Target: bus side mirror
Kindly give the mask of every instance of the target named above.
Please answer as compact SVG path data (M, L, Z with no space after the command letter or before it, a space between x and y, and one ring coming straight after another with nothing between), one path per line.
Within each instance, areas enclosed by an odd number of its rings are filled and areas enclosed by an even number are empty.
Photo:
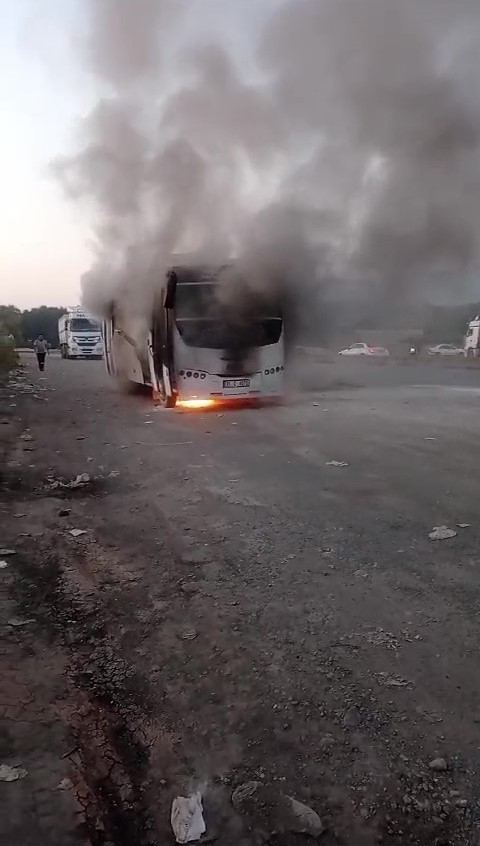
M173 310L175 303L175 299L177 280L176 274L174 272L170 272L167 277L167 281L165 293L164 304L164 308L168 310Z

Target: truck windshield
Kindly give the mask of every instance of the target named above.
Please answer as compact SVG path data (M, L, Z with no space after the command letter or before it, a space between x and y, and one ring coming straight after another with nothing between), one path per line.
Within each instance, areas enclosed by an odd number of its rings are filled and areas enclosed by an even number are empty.
M86 331L89 332L96 332L100 331L100 325L96 322L86 318L73 318L70 322L70 327L71 331L82 332Z
M281 310L278 304L268 303L248 292L240 308L218 302L214 284L184 283L178 285L176 292L175 319L178 330L184 342L189 346L213 349L224 349L230 346L248 347L263 346L279 342L282 330L282 321Z

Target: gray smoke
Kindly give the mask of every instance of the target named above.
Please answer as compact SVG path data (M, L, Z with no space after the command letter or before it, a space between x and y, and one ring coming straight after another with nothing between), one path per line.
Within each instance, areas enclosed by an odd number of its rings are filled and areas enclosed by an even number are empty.
M85 304L99 313L114 294L144 307L174 253L194 253L209 260L236 256L254 286L284 285L307 305L328 279L353 281L391 303L416 294L437 279L456 296L462 275L478 261L480 240L480 3L476 0L281 0L268 16L247 63L236 62L213 36L210 43L195 43L195 22L210 2L188 4L170 0L85 0L91 26L85 61L101 92L99 103L82 127L79 153L56 162L54 166L70 195L86 204L95 222L96 261L83 280Z
M337 266L348 276L377 279L381 293L398 298L416 289L425 277L439 269L461 270L477 259L479 244L479 114L478 81L480 66L480 4L466 0L454 4L440 0L320 0L302 0L284 7L269 27L261 48L261 58L274 77L273 88L278 106L286 110L298 136L319 137L318 147L300 173L291 178L291 190L317 197L343 219L343 232L338 241ZM297 177L305 179L303 188Z

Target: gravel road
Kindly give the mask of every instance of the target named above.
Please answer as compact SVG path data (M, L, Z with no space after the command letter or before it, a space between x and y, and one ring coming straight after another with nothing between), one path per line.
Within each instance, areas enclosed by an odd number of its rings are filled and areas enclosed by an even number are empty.
M408 845L473 846L480 844L480 676L478 669L480 578L479 467L480 369L427 364L321 363L304 354L291 369L289 395L281 407L203 413L156 410L145 396L122 396L107 379L101 362L64 361L52 354L42 380L25 354L26 371L3 390L0 433L4 450L0 545L14 549L1 576L9 591L1 616L7 632L7 708L37 702L36 730L19 736L18 716L6 722L4 763L24 766L30 774L21 781L0 786L0 799L9 791L8 835L18 846L90 843L94 846L162 846L173 842L169 817L173 797L203 791L208 834L221 846L292 846L308 842L304 835L253 825L231 808L231 792L244 781L262 781L316 809L326 829L319 841L326 846ZM21 808L46 782L45 813L29 841ZM451 539L433 541L428 536L437 525L455 530ZM58 486L86 472L92 479L74 489ZM68 790L54 791L62 777Z

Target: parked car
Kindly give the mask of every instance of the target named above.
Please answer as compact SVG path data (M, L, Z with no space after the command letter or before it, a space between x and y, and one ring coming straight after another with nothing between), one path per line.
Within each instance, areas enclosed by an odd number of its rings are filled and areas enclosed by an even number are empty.
M428 354L432 356L447 356L464 355L464 349L459 347L453 344L439 344L428 348Z
M390 354L388 350L384 347L369 345L365 343L355 343L349 347L338 352L338 355L343 356L358 356L381 357L388 357Z

